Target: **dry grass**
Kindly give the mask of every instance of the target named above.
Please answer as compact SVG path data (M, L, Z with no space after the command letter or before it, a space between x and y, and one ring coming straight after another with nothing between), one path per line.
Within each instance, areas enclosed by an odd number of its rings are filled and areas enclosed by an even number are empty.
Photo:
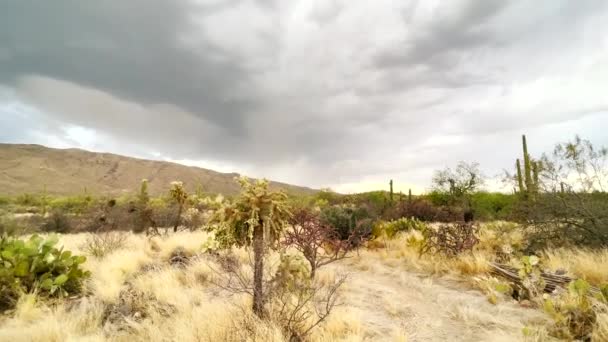
M576 277L582 278L595 285L608 284L608 250L604 250L594 251L582 249L560 249L551 251L545 253L543 260L550 269L556 270L561 269L565 270L570 274Z
M128 233L124 248L113 250L102 257L90 257L84 266L94 274L85 286L89 295L83 298L51 302L38 300L35 295L23 296L12 314L3 316L0 321L0 340L21 341L200 341L285 341L279 326L271 322L258 320L250 311L251 299L244 295L230 295L215 285L218 267L212 257L200 254L202 244L210 236L201 232L185 232L163 237L148 238ZM361 249L349 258L318 271L317 279L320 284L332 284L344 271L350 276L343 289L342 304L309 336L312 341L373 341L441 340L458 337L455 341L480 340L511 340L544 341L549 339L542 326L544 319L538 310L522 308L498 290L504 283L499 279L489 277L489 263L496 256L491 252L503 248L503 241L492 241L505 234L484 233L481 248L451 259L438 255L419 255L416 245L420 234L414 232L380 240L372 249ZM558 250L546 254L542 260L552 269L563 269L594 284L605 283L608 279L608 251ZM81 255L89 234L62 235L61 242L65 247ZM608 340L608 315L601 313L593 336L597 340ZM245 249L233 248L232 253L247 273L252 257ZM169 261L177 249L192 259L184 268L171 265ZM278 263L280 256L273 252L266 263L271 266ZM518 233L507 229L510 240L519 243ZM525 337L522 332L528 324L537 327L528 329Z
M3 317L0 323L0 341L178 341L285 341L281 329L271 322L257 320L250 310L250 299L245 296L227 294L211 284L215 274L211 268L213 261L203 256L192 260L185 268L175 267L168 262L173 252L178 249L189 255L195 255L200 252L202 243L208 239L207 233L180 233L167 237L156 237L149 239L144 236L129 234L125 248L112 251L103 257L90 257L84 266L92 272L92 278L86 283L86 292L91 294L79 299L49 302L39 301L35 294L23 296L12 314ZM313 341L352 341L361 340L362 325L357 315L349 312L336 312L313 334ZM82 254L90 234L61 235L61 244L67 249ZM319 281L329 284L336 279L334 270L319 270ZM243 249L234 248L233 253L242 264L249 265L250 254ZM279 255L274 252L269 259L269 264L277 263Z

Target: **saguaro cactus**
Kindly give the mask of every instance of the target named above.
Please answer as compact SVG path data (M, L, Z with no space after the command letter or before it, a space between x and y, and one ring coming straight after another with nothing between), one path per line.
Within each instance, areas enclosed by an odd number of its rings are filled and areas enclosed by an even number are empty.
M530 156L528 152L526 137L525 135L522 135L522 140L523 158L524 164L522 173L521 163L519 157L516 161L517 180L519 188L519 192L526 197L537 192L538 190L539 177L540 167L540 161L534 161Z
M394 194L393 189L393 180L391 179L389 183L390 187L390 201L393 202L393 198Z

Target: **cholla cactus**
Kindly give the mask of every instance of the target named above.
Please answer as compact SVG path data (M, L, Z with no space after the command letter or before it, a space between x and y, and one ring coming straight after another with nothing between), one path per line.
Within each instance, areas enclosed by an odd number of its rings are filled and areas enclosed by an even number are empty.
M310 284L311 280L310 275L310 270L306 260L301 255L293 254L285 254L281 256L281 261L276 273L274 280L276 285L284 287L288 290L293 290L298 288L302 288Z
M288 217L291 215L286 205L287 195L281 192L274 192L270 190L268 180L259 180L254 183L250 182L245 176L237 179L241 186L241 194L232 202L227 202L216 213L212 221L217 222L216 236L219 242L225 245L235 244L240 245L252 245L254 254L253 310L256 315L263 316L264 312L263 272L264 254L267 246L275 247Z
M179 181L171 182L171 187L169 193L170 197L175 201L178 207L178 211L175 222L173 231L176 232L178 227L180 224L183 210L188 198L187 192L185 191L183 182Z

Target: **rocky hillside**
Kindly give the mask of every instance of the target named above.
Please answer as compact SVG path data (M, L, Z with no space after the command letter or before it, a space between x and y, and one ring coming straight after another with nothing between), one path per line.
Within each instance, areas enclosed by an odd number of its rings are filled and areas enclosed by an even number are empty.
M47 194L58 195L71 195L81 193L86 190L91 193L114 195L137 191L142 178L150 181L149 189L152 194L158 194L167 190L171 181L178 180L183 181L190 192L200 185L205 192L218 193L229 195L236 194L239 190L239 186L234 180L236 173L223 173L196 167L191 167L169 162L137 159L108 153L97 153L76 149L57 149L34 145L0 144L0 195L15 195L25 193L40 193L46 188ZM271 186L275 189L281 189L292 194L310 194L316 190L272 181Z

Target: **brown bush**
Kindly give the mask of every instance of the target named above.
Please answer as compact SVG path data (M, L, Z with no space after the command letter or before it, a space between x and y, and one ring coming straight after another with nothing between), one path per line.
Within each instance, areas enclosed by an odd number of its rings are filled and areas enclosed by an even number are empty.
M478 228L475 224L461 222L460 223L444 224L435 229L431 228L426 229L423 233L425 240L421 249L421 254L428 253L440 253L449 256L455 256L463 252L472 250L475 245L480 241L477 236Z

